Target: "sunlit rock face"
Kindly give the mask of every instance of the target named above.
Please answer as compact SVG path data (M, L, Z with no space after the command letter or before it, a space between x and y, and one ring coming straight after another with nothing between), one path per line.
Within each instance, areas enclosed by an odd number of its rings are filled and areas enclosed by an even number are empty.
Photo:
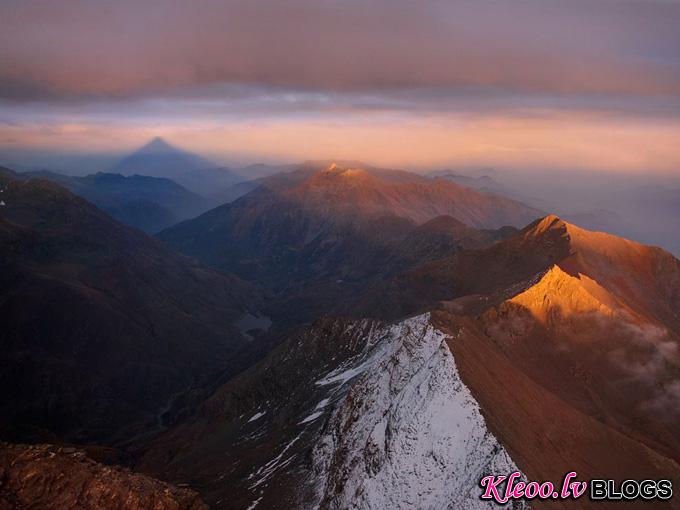
M566 472L575 469L583 479L609 477L619 479L656 476L678 479L680 471L676 460L680 446L677 433L680 416L678 412L680 352L680 280L680 262L665 251L599 232L589 232L550 215L519 233L523 241L563 247L546 267L500 294L456 299L432 314L435 326L455 337L448 341L463 379L482 408L489 427L529 479L559 479ZM508 254L515 238L495 245L496 252ZM534 501L532 507L550 506ZM580 504L586 509L593 504L585 501ZM499 390L501 384L511 390Z

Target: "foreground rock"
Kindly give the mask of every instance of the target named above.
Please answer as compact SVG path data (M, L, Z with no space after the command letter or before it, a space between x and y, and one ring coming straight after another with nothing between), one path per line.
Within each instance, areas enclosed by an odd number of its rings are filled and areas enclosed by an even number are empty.
M0 442L0 510L23 508L35 509L74 508L85 510L120 508L132 508L140 510L199 510L208 508L196 492L186 488L180 488L122 468L102 465L89 458L84 451L73 448L62 448L50 445L14 445Z

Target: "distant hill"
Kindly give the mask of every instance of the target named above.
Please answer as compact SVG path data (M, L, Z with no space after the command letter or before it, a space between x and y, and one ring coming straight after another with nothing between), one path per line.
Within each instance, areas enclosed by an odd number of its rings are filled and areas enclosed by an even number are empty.
M262 179L256 179L236 183L209 196L209 200L215 207L232 202L258 188L262 183Z
M174 147L161 138L157 137L113 166L109 172L127 175L141 175L167 178L171 179L199 195L208 196L217 191L228 187L244 179L232 173L228 169L218 168L217 164L190 152Z
M269 177L278 173L294 171L299 166L294 164L280 165L258 164L254 164L243 167L228 169L233 173L245 180L254 180Z
M20 179L35 178L42 178L61 184L74 193L88 200L121 222L139 228L148 233L155 233L182 220L197 216L209 208L207 200L181 186L170 179L137 175L126 177L120 174L100 173L79 177L69 176L52 172L43 171L17 174Z
M432 172L428 176L442 178L454 183L475 189L479 191L501 194L507 194L505 187L498 182L492 177L488 175L473 176L460 174L450 170L446 170L442 171Z

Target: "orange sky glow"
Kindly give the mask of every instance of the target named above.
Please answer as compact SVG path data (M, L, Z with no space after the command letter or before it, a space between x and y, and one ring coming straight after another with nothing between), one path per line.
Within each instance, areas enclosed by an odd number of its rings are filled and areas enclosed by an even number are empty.
M331 159L362 160L378 165L423 168L446 166L493 166L517 168L573 168L629 172L646 171L671 174L680 168L680 123L666 119L656 120L621 119L595 115L570 113L519 117L486 116L461 119L449 116L401 117L391 115L355 118L332 122L322 119L293 119L224 123L198 121L191 123L128 125L85 123L67 123L47 126L39 125L0 126L0 140L8 146L53 150L109 152L132 150L154 136L161 136L177 145L224 162L235 159L246 162L265 161L294 162L309 159Z
M312 159L350 159L395 167L428 168L446 165L651 172L680 175L680 1L598 0L500 2L493 0L389 0L325 2L314 0L204 0L199 4L153 0L98 3L76 0L5 1L0 8L0 164L29 163L31 151L123 154L157 136L222 163L289 162Z

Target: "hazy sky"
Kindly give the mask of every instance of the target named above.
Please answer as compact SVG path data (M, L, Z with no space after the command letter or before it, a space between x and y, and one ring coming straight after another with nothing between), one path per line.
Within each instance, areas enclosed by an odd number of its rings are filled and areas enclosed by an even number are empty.
M24 151L123 152L156 135L219 160L294 160L327 158L360 159L375 163L416 167L452 165L533 168L585 168L627 171L680 172L680 2L672 0L518 0L424 1L382 0L152 1L0 0L0 155Z

